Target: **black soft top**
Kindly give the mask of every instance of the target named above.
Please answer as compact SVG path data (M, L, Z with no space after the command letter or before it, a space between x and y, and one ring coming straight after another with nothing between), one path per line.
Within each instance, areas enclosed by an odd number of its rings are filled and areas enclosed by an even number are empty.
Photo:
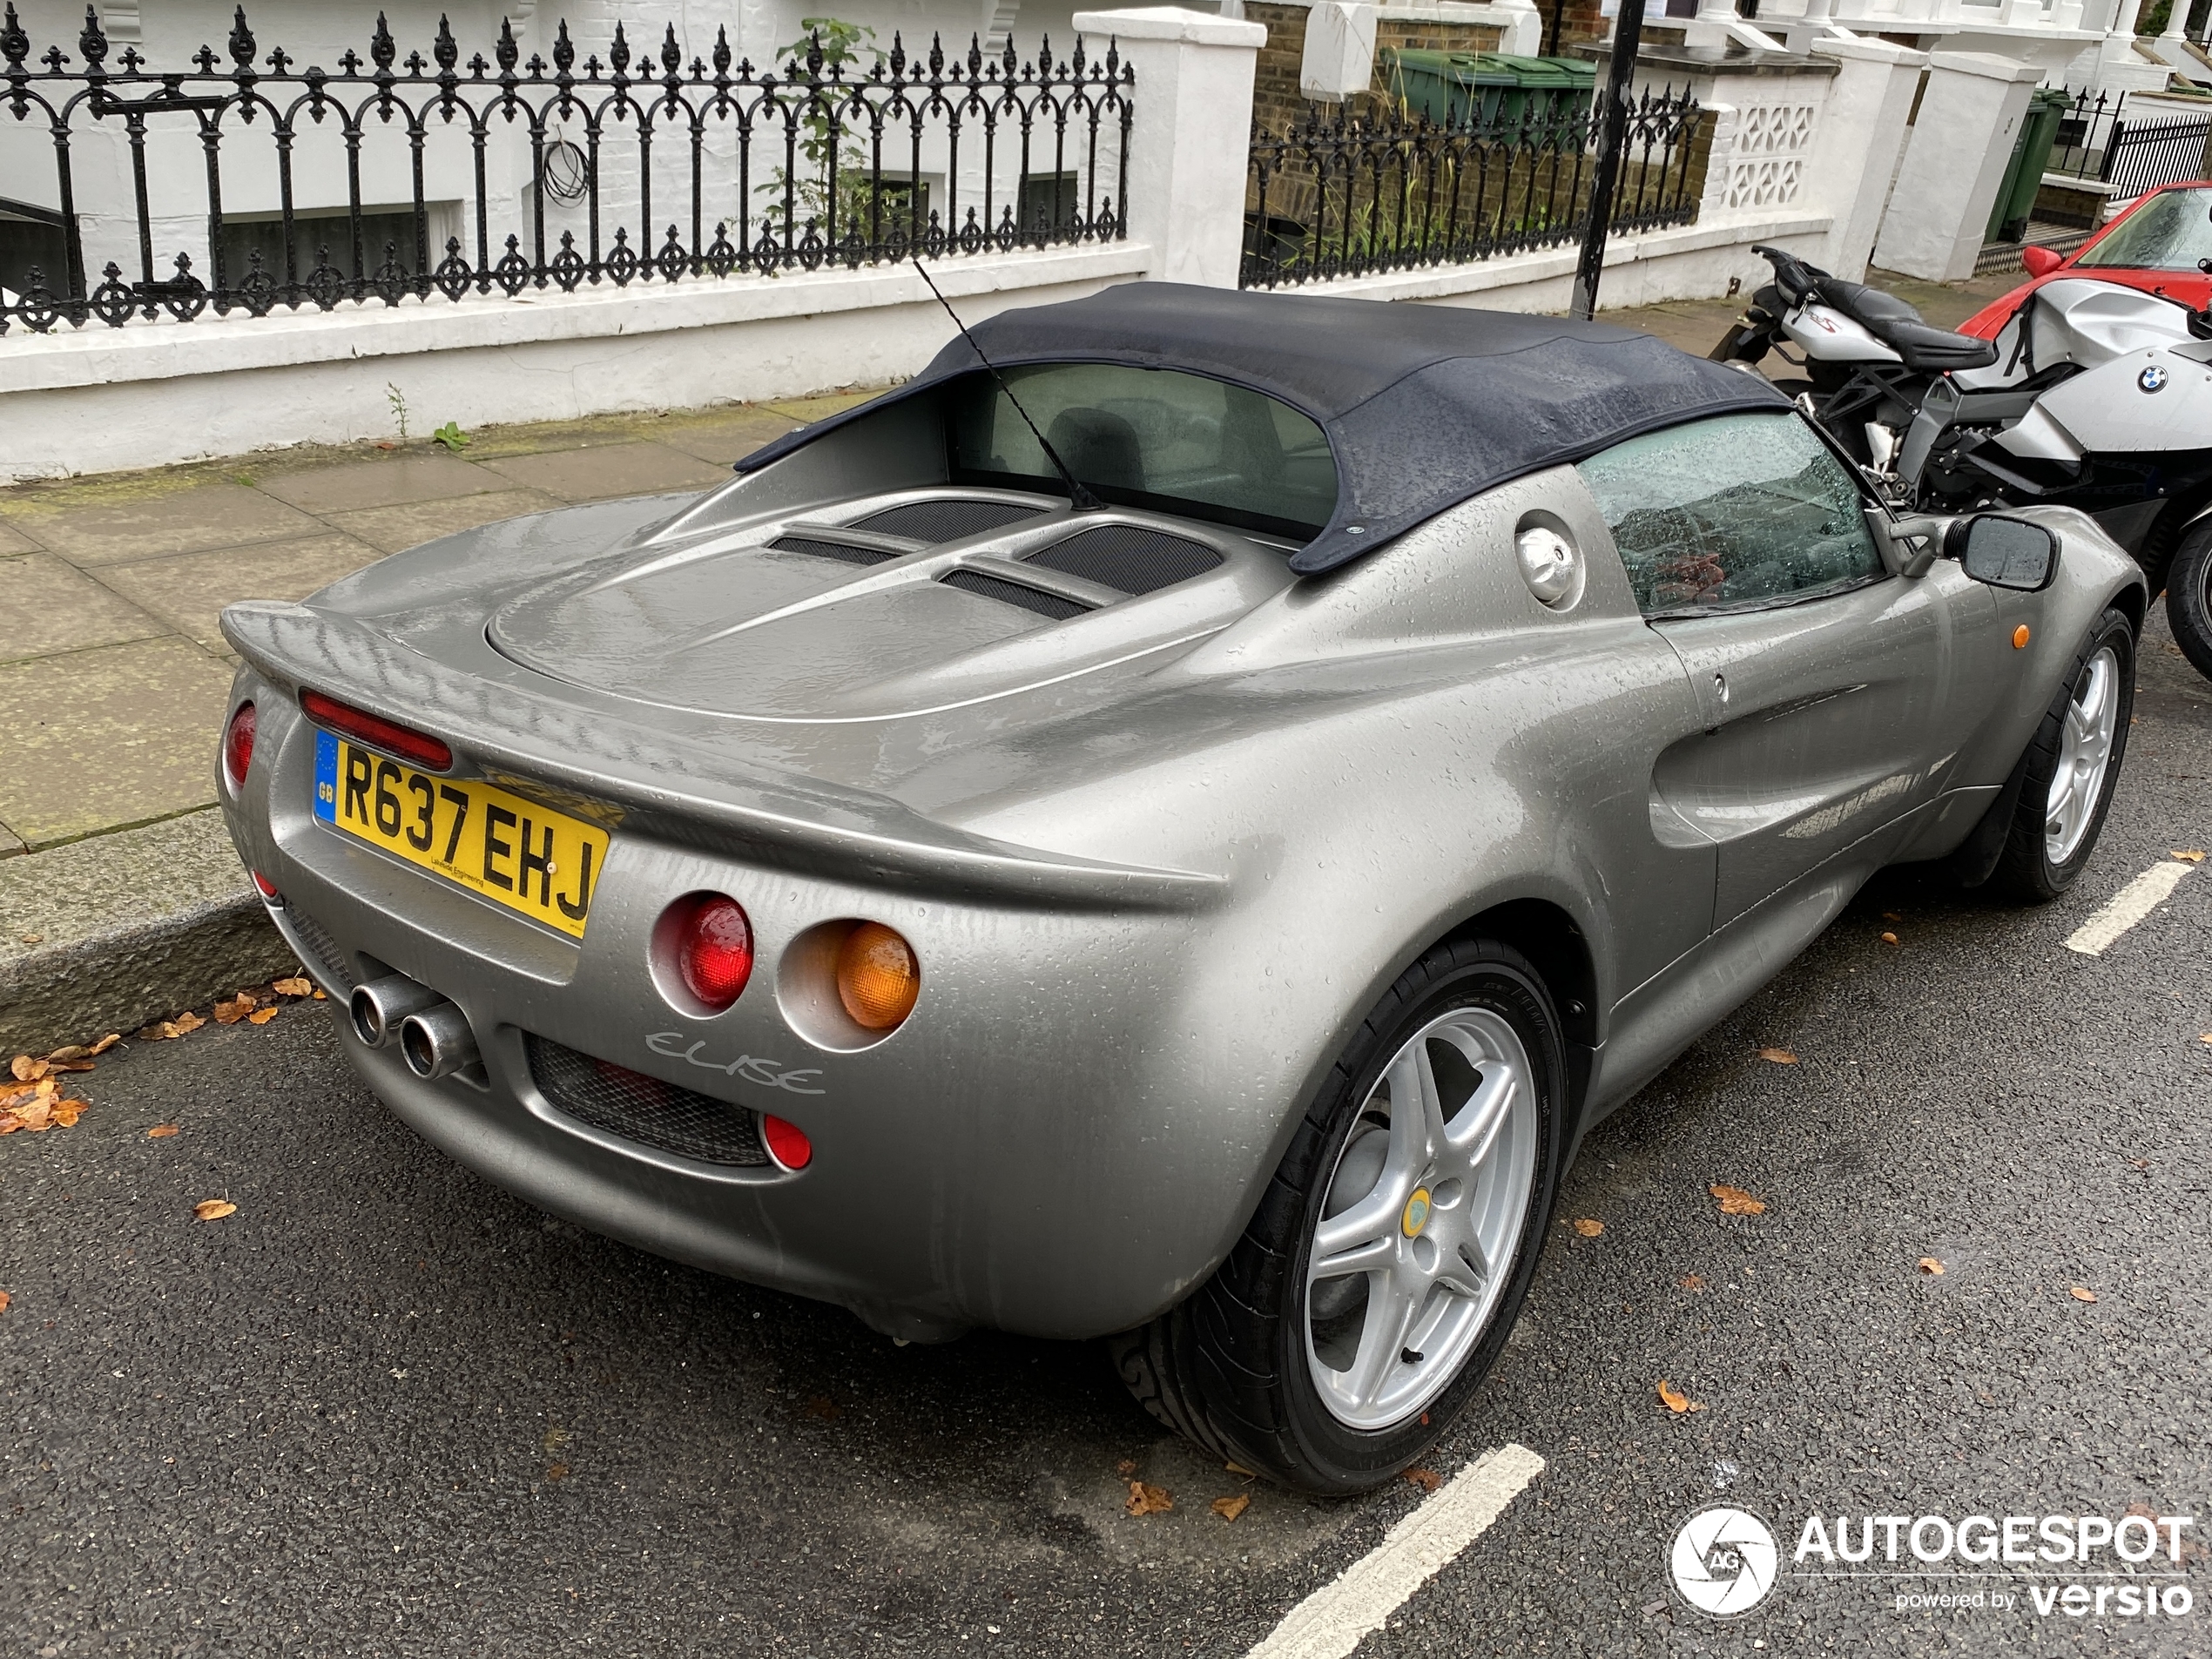
M974 325L973 333L996 366L1091 361L1191 372L1245 386L1298 408L1324 429L1338 467L1338 501L1332 519L1290 563L1302 575L1334 570L1454 505L1519 475L1581 459L1638 434L1718 413L1787 410L1790 400L1761 377L1691 356L1642 334L1608 326L1457 307L1241 291L1141 280L1110 287L1082 300L1009 310ZM852 421L981 368L974 347L955 337L914 380L880 398L786 436L737 464L751 472Z

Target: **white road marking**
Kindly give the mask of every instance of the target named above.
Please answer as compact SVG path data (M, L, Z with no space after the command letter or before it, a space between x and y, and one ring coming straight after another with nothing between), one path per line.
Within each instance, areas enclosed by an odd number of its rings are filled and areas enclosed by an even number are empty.
M2168 898L2181 881L2190 873L2195 866L2177 860L2156 865L2137 875L2064 942L2067 949L2097 956Z
M1490 1527L1510 1502L1545 1468L1542 1458L1524 1446L1510 1444L1477 1458L1393 1527L1373 1550L1291 1610L1271 1635L1249 1651L1246 1659L1343 1659L1432 1577Z

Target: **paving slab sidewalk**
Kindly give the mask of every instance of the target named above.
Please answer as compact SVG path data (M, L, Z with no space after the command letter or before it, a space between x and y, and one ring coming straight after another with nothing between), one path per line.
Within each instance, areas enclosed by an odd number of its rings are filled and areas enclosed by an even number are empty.
M299 598L380 557L475 525L576 502L713 486L744 454L870 395L859 390L817 399L488 429L455 454L424 439L268 453L216 462L0 489L0 1049L51 1047L102 1028L132 1026L278 971L280 951L228 848L215 803L214 756L234 664L217 623L223 606L246 597ZM1604 315L1703 355L1741 309L1743 300L1673 303ZM1954 325L2018 277L1946 287L1875 273L1940 326Z

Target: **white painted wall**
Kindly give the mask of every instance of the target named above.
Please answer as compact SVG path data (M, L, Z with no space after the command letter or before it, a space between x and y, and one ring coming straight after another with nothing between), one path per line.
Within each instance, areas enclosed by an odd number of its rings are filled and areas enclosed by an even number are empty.
M664 289L405 305L401 307L10 336L0 343L0 482L152 466L300 443L341 443L389 432L387 385L396 385L427 427L451 420L468 427L758 400L894 381L915 374L953 334L952 324L909 266L774 279L737 279ZM942 263L932 274L967 320L1010 307L1072 299L1143 274L1156 251L1136 242Z
M2040 72L2034 65L1982 54L1938 52L1930 55L1928 83L1877 239L1873 260L1884 267L1932 280L1959 280L1971 276L2017 132Z

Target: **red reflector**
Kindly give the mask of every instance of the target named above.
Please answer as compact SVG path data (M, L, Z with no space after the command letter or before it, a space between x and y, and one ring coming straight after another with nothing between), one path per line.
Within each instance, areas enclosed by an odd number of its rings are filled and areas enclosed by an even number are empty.
M250 873L253 881L264 898L273 901L280 899L279 889L257 870Z
M771 1155L780 1166L788 1170L801 1170L811 1162L812 1151L810 1138L795 1125L778 1116L764 1114L762 1121L763 1136Z
M753 962L753 944L747 915L736 901L722 894L703 894L680 902L691 907L676 942L678 969L686 988L709 1009L718 1012L732 1004L747 984Z
M242 786L251 761L256 732L257 718L254 703L248 701L240 704L231 717L225 733L223 752L226 772L233 788Z
M302 691L300 705L311 720L335 732L435 772L447 772L453 765L453 755L446 743L364 711L351 707L315 691Z

